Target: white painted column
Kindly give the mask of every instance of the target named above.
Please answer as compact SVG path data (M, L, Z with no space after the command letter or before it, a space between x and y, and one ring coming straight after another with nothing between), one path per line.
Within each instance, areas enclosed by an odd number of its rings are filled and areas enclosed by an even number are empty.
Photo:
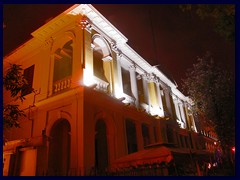
M117 83L115 80L114 84L115 96L116 98L120 98L123 97L123 89L122 78L121 67L121 63L120 63L122 56L122 54L118 53L117 54L116 58L117 62L117 70L118 78Z
M138 91L136 77L136 70L135 72L136 68L134 64L129 67L130 71L130 76L131 86L131 90L135 100L135 104L137 108L139 104L138 95Z
M174 97L173 101L174 103L176 114L177 117L180 122L181 120L181 118L178 105L178 101L177 97Z
M145 101L146 100L148 108L146 109L148 113L150 110L149 106L150 107L149 105L150 103L149 100L150 102L149 94L148 81L147 74L143 74L142 77L143 84L144 96Z
M160 87L160 84L157 80L156 84L156 88L157 90L156 94L157 92L158 103L160 110L160 114L159 114L162 118L164 115L164 110L162 100L161 91L159 85Z
M163 87L164 93L166 100L166 104L168 111L168 113L171 115L169 116L173 116L171 104L170 99L170 88L168 87Z
M183 107L183 103L181 102L179 102L180 113L181 115L182 120L184 123L184 128L186 128L186 118Z
M186 102L185 103L186 111L187 117L188 115L189 121L192 123L193 127L193 129L196 133L197 131L196 125L195 121L191 107L191 105ZM192 127L190 127L191 128L192 130Z

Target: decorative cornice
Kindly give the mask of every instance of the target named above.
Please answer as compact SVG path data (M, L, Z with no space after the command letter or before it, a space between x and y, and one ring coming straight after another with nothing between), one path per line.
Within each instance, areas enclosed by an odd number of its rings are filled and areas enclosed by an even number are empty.
M84 14L82 17L83 18L81 18L79 23L77 24L82 28L80 29L85 29L88 25L89 27L89 23L87 18Z

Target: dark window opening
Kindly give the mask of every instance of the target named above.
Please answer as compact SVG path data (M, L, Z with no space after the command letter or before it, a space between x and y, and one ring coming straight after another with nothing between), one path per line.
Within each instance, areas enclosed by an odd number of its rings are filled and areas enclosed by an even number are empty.
M70 166L70 140L71 142L70 133L70 125L68 121L64 119L62 119L62 120L54 124L54 125L50 133L50 139L49 150L48 169L48 175L59 175L63 176L68 175L68 173Z
M138 77L137 82L138 94L139 102L142 103L148 104L146 99L144 95L143 80L142 78L139 79Z
M188 136L185 136L186 149L187 148L189 148Z
M105 78L104 65L104 61L102 60L103 56L102 48L101 50L100 47L99 48L98 46L94 48L93 55L93 60L94 76L95 76L106 82L108 82L106 76Z
M53 81L55 82L63 79L72 75L72 59L73 53L72 42L74 41L70 40L62 47L64 48L58 48L55 52L54 57L55 55L54 62L54 72Z
M136 130L135 123L130 120L126 120L126 130L127 140L128 154L130 154L138 151L137 144Z
M184 148L184 143L183 136L181 135L179 136L180 138L181 147Z
M95 131L95 167L99 170L106 170L104 169L108 167L108 152L107 137L106 126L104 121L102 120L98 120L96 124Z
M24 74L23 74L25 79L27 80L27 85L24 86L22 90L22 96L24 96L30 94L33 90L32 85L33 87L33 83L34 69L34 65L33 65L28 68L24 70Z
M167 138L169 143L174 143L173 130L169 127L167 127Z
M155 125L153 131L154 129L154 142L157 142L158 138L157 137L157 127Z
M144 146L146 146L150 144L149 129L147 125L146 124L142 124L142 133L144 144Z

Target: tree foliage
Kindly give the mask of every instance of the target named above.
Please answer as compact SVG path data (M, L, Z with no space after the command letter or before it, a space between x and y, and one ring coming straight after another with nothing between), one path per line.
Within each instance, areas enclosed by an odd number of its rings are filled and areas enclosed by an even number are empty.
M14 127L19 127L19 118L22 116L26 116L24 112L25 111L20 110L19 108L19 104L15 104L13 103L20 99L22 103L24 99L25 99L22 93L22 90L28 85L27 81L24 77L23 72L22 74L23 68L22 70L21 65L14 64L10 64L10 66L5 75L3 78L3 86L8 92L9 90L12 100L10 103L4 103L3 106L3 128L6 129Z
M202 19L208 18L212 18L215 19L215 31L225 38L230 41L234 41L235 39L235 6L231 4L199 4L193 5L187 4L185 5L180 5L180 7L184 12L187 11L193 11Z
M209 126L213 127L218 136L221 143L223 149L233 146L235 142L235 90L234 75L227 71L223 70L220 66L215 63L210 53L206 53L202 58L198 58L197 63L193 65L193 68L188 70L186 77L183 81L182 85L184 90L194 102L193 109L194 112L205 118L206 122Z

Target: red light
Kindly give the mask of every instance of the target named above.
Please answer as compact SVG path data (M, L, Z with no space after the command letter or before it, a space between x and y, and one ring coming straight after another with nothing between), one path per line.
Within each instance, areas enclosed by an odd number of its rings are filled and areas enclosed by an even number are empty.
M235 147L232 147L231 151L232 149L232 152L236 153L235 152Z

